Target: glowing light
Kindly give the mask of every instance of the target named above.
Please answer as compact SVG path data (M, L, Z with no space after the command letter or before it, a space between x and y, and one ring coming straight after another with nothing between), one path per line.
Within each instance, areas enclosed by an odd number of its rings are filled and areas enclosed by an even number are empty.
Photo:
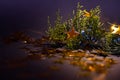
M81 33L84 33L86 31L82 30Z
M68 56L72 57L75 56L71 54Z
M86 58L91 61L92 60L94 59L92 58Z
M101 68L102 67L106 66L104 64L100 64Z
M114 24L112 24L111 29L113 34L118 34L120 31L120 27ZM116 28L116 26L117 26L117 27Z
M22 41L25 43L27 43L27 41Z
M91 66L89 66L89 70L91 71L95 71L95 68Z

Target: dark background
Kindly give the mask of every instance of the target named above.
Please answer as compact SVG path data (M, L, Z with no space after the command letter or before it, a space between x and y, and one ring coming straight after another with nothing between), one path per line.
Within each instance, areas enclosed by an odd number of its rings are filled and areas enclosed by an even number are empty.
M18 31L30 31L28 32L35 31L40 31L44 32L47 28L47 16L50 16L51 20L54 21L56 12L59 8L63 17L63 20L67 19L68 15L72 16L72 10L76 8L77 2L80 2L84 7L84 8L88 9L88 10L97 6L97 5L101 5L100 6L102 10L102 17L103 21L108 21L114 23L120 24L120 12L119 8L120 4L120 0L0 0L0 36L5 36L13 32Z
M102 14L102 20L106 22L108 21L112 23L115 23L120 24L120 8L119 10L120 4L120 0L0 0L0 40L2 36L3 37L7 36L17 31L25 31L30 33L31 34L38 35L39 38L39 34L36 33L42 32L44 33L47 28L47 16L50 16L51 21L54 22L56 12L59 8L60 10L64 20L68 18L68 15L72 16L72 10L76 8L77 2L81 2L81 3L84 7L84 8L88 10L97 6L98 5L100 5L102 10L101 16ZM39 75L41 73L46 72L48 67L46 68L45 66L49 64L51 65L52 64L48 62L50 61L45 60L45 62L41 62L41 61L35 59L31 60L31 58L27 57L28 55L20 49L22 45L21 43L17 43L10 45L5 45L0 43L0 67L0 71L2 75L0 77L4 78L0 80L8 80L13 78L13 80L14 80L16 76L21 78L22 74L23 76L20 80L30 80L31 78L38 77L38 80L40 80ZM53 73L55 74L55 80L59 80L58 79L62 80L64 79L60 79L65 77L69 78L67 80L73 79L72 80L77 80L72 78L74 78L76 71L80 71L78 69L74 69L74 67L67 66L63 66L63 72L61 72L61 74L57 73ZM119 80L120 68L120 64L117 65L113 67L111 72L107 72L109 73L107 76L108 79L106 80ZM24 79L27 76L28 79ZM58 78L56 75L58 75L59 74ZM83 80L87 80L85 79L80 79ZM26 76L25 77L24 77L25 74ZM61 75L62 73L62 77L61 76ZM72 71L72 75L71 73Z

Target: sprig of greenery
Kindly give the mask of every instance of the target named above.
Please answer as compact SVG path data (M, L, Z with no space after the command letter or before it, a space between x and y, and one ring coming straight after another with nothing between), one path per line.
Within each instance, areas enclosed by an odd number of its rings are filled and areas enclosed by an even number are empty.
M57 45L58 42L62 44L63 43L67 44L64 46L71 49L81 48L79 47L81 47L80 42L88 42L87 43L88 44L96 45L97 42L97 45L100 45L103 43L100 44L101 40L101 38L105 38L106 37L105 34L106 34L104 30L102 29L103 25L103 22L102 24L100 16L101 10L99 6L96 6L98 7L92 9L89 11L85 10L82 5L79 4L81 3L78 3L76 11L73 11L73 18L66 21L62 22L62 16L60 15L60 11L57 12L56 15L57 16L55 22L54 26L51 25L49 17L48 18L48 28L49 26L47 33L50 38L51 42L53 42ZM66 31L67 32L73 27L74 27L76 31L80 33L77 37L71 39L67 39ZM85 16L85 11L87 12L89 16ZM83 36L82 31L84 31L84 35ZM105 44L107 45L110 43ZM92 40L95 39L97 40ZM84 43L82 43L84 44L86 44Z

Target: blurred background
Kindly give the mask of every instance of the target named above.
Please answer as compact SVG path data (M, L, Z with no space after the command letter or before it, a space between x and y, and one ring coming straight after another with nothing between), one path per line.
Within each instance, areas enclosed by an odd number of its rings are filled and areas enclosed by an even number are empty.
M34 34L34 31L39 32L40 32L44 33L47 28L47 18L49 15L51 20L53 24L53 22L55 19L55 15L57 10L60 9L61 15L63 16L63 20L67 19L69 14L69 16L72 16L72 12L74 8L75 9L78 2L79 2L88 10L97 6L98 5L100 5L102 11L101 16L102 14L102 20L107 22L108 21L112 23L115 23L120 24L120 9L119 11L120 0L0 0L0 36L4 37L4 36L8 35L13 32L20 31L27 31Z
M50 19L53 24L56 17L56 12L59 8L61 13L61 14L63 17L63 21L67 19L69 16L72 17L72 12L74 8L75 10L78 2L80 2L82 6L83 5L85 9L90 10L88 9L94 8L99 5L100 5L101 9L102 21L106 22L107 25L107 21L113 23L120 24L120 8L119 10L120 4L120 0L0 0L0 39L3 37L8 36L13 33L19 31L24 31L34 36L40 37L39 33L44 34L46 29L47 29L47 17L50 16ZM41 72L42 73L46 71L49 72L45 66L49 64L51 65L51 62L50 64L49 59L42 62L37 58L36 57L32 59L33 58L26 57L29 55L25 53L27 52L20 50L22 49L27 45L22 45L22 43L17 43L10 45L5 45L0 43L0 52L1 50L0 57L0 70L2 75L0 77L1 77L5 80L13 79L17 76L18 78L22 76L22 79L20 80L26 79L26 75L28 78L28 80L37 76L39 80L39 76ZM63 68L63 73L61 70L62 76L60 75L59 77L55 76L55 79L56 80L56 78L62 80L61 78L66 78L67 76L68 80L69 80L74 78L76 74L75 75L76 71L79 71L77 67L77 69L72 66L64 65ZM107 72L109 73L106 80L119 80L120 68L120 64L119 64L114 67L113 67L111 72ZM83 79L81 80L85 80L87 79ZM109 27L107 26L106 26L104 27ZM29 46L27 47L32 47L30 46ZM59 74L60 73L56 74L59 75ZM72 75L71 73L72 71Z

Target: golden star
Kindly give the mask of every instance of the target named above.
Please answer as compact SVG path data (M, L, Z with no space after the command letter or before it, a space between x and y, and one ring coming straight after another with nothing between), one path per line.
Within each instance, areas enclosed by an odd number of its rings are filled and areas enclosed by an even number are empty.
M79 32L75 31L74 27L73 26L71 30L67 32L67 39L69 39L75 37L79 35Z
M112 24L111 28L112 34L120 34L120 26L118 25Z
M84 11L84 16L89 17L90 17L90 13L85 10Z

